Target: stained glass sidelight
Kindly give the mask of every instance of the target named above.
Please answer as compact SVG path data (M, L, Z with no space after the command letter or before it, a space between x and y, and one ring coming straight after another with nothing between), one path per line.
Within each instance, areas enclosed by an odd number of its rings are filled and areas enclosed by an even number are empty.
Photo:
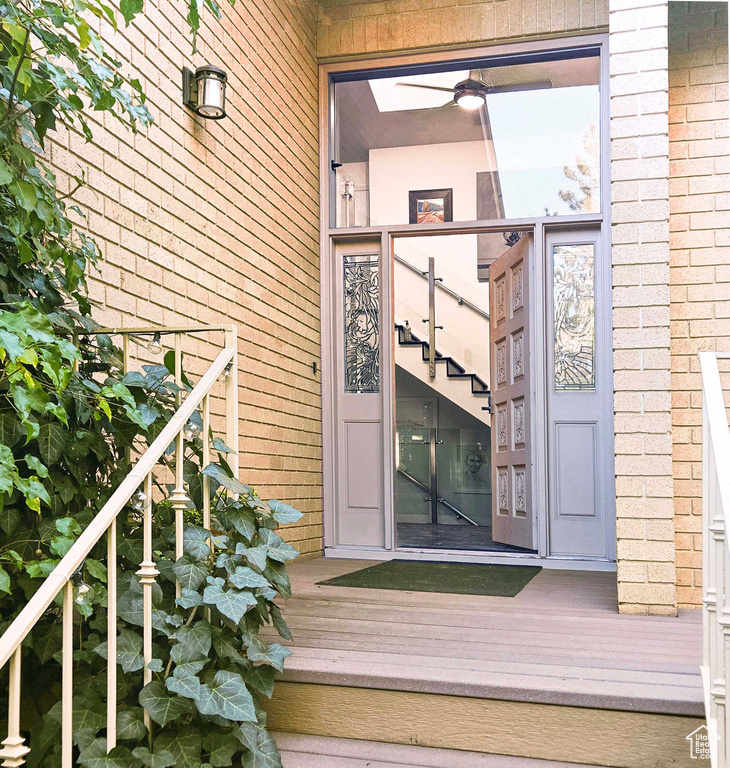
M555 391L595 391L595 325L594 246L590 244L553 245L554 324L555 340Z
M344 304L345 334L345 392L374 393L379 392L380 375L379 356L379 268L377 255L355 255L344 257Z

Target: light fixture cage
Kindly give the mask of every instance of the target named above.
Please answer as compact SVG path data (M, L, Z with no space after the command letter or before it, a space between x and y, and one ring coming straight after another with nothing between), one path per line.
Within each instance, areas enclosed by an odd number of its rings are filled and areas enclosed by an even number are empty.
M185 105L201 118L219 120L226 117L226 93L227 75L224 70L213 65L206 64L197 68L194 72L187 67L183 67L183 101Z

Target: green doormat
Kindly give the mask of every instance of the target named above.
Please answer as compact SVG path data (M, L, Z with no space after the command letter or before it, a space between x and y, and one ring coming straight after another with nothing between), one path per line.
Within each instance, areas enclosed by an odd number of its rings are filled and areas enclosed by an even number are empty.
M322 585L363 588L512 597L518 594L543 568L536 566L491 565L399 560L392 560L317 583Z

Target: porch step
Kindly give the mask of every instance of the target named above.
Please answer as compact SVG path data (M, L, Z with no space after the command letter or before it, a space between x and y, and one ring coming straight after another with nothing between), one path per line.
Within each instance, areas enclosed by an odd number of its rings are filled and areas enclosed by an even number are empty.
M456 750L384 743L360 740L301 735L278 732L273 734L281 752L283 768L595 768L586 764L567 763L491 754L467 752Z
M420 593L319 586L320 581L373 563L328 559L305 562L290 568L295 598L283 607L294 637L289 644L294 652L268 706L271 728L302 734L427 747L619 768L661 768L691 764L686 736L704 722L699 670L701 615L690 611L678 618L621 616L616 613L615 575L610 573L543 570L516 598Z

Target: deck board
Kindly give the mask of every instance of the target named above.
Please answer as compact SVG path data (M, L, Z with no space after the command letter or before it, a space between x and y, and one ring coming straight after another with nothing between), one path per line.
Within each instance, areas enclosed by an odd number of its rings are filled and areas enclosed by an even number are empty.
M473 753L454 750L324 737L282 733L273 733L280 749L284 768L593 768L585 765L479 753Z
M354 686L670 714L703 715L699 665L701 650L701 612L685 611L678 618L618 615L614 573L544 570L514 598L361 589L318 585L319 581L373 564L362 561L323 559L291 565L290 572L295 597L281 606L294 638L287 644L294 650L282 679L290 681Z

